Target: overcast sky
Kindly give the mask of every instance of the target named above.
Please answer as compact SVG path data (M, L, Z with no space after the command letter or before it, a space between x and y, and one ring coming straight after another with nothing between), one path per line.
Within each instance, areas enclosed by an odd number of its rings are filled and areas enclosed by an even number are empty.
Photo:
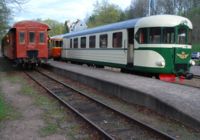
M93 6L96 1L97 0L29 0L29 2L23 5L22 6L22 10L18 10L14 16L14 22L22 20L26 20L37 19L39 18L44 20L45 19L49 19L47 18L53 19L58 21L63 22L66 20L74 21L77 19L85 20L86 15L90 15L93 9ZM127 8L130 5L131 1L132 0L107 0L110 2L108 3L113 3L119 6L123 9Z

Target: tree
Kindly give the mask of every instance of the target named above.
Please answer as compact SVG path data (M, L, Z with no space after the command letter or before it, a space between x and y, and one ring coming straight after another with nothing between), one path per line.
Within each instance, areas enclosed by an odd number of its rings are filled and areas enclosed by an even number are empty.
M11 18L12 9L15 7L19 7L28 0L24 1L26 0L0 0L0 40L3 37L6 32L6 31L9 27L9 21Z
M143 17L148 15L148 1L146 0L132 0L130 6L125 12L125 14L128 19L133 18Z
M46 19L48 20L40 21L49 25L51 29L49 32L49 36L53 36L66 33L66 29L64 24L59 22L55 20L50 19Z
M94 9L93 13L88 19L86 23L87 23L88 27L93 27L106 24L115 22L120 21L120 20L122 17L122 10L119 8L120 7L114 4L109 4L107 0L102 0L101 2L97 1L96 2L94 5Z
M6 31L7 28L8 30L8 24L10 13L10 11L7 6L4 0L0 0L0 40L2 38Z
M200 42L200 25L199 27L200 19L200 7L196 7L198 8L192 8L188 13L188 18L192 21L193 27L193 31L192 38L194 44L195 42L195 44Z

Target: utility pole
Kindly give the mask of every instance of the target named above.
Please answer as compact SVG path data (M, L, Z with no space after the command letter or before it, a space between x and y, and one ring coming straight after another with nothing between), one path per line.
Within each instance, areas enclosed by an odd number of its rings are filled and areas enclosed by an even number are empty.
M151 14L151 0L149 0L149 17Z
M154 9L155 9L155 0L149 0L149 17L151 14L151 10Z

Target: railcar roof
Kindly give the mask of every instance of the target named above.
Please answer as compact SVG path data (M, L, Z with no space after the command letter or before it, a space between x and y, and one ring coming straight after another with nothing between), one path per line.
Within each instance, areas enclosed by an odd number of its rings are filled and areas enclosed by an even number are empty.
M138 19L133 19L124 21L111 24L106 25L93 28L80 31L74 32L69 33L64 35L64 38L67 38L75 36L79 36L88 34L92 34L102 32L111 31L123 29L130 28L134 28L137 22L140 18L136 18Z
M56 35L49 38L53 39L62 39L64 36L64 34L59 34L61 35Z
M37 27L48 28L46 29L50 30L49 26L46 24L40 22L28 20L24 20L26 21L21 21L14 24L12 28L16 28L27 27L25 28L33 27Z

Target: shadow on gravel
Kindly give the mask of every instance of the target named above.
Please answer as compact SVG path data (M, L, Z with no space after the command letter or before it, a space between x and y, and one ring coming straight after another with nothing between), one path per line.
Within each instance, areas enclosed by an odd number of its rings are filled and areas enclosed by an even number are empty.
M9 60L2 57L0 57L0 72L10 72L14 70L14 66L13 68L11 61L9 61Z
M21 70L21 72L25 70L29 70L27 69L25 69L21 67L16 65L11 61L5 58L1 57L0 58L0 72L20 72ZM33 69L28 69L31 70Z

